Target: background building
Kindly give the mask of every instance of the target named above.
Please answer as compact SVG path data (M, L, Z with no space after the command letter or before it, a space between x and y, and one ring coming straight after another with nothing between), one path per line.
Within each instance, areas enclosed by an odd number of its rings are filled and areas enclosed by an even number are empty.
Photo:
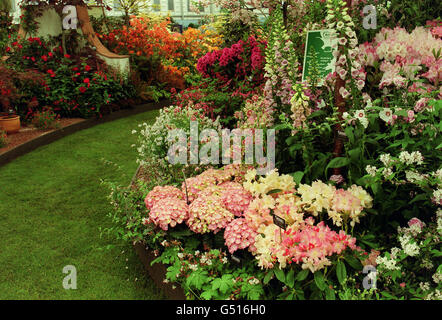
M148 11L171 16L175 22L187 27L191 23L197 24L202 18L204 16L208 14L216 14L220 12L220 8L213 5L202 9L200 14L191 11L191 0L146 0L151 7ZM123 14L120 8L118 0L111 0L106 2L112 9L111 11L106 11L106 15L111 16L118 16ZM11 0L11 5L15 23L19 23L19 18L21 13L19 6L20 0ZM95 4L92 0L88 2L92 5Z

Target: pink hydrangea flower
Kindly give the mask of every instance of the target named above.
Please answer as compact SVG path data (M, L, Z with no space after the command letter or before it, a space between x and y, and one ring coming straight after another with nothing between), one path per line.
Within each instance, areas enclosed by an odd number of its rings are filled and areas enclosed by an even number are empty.
M221 200L225 207L227 209L231 212L236 216L241 217L246 209L248 208L249 204L252 199L250 192L246 191L241 184L234 182L225 182L220 185L222 191L221 196Z
M211 186L202 191L194 201L190 204L189 211L189 219L187 220L187 224L192 231L196 233L206 233L211 232L216 233L225 228L229 222L233 220L234 216L231 212L226 209L221 199L221 188L215 186Z
M229 252L233 254L236 250L248 248L253 253L256 249L254 246L256 235L257 237L257 232L250 227L247 222L244 218L239 218L232 221L227 225L225 230L224 235L225 242L229 250Z
M185 200L180 199L176 198L165 198L159 200L155 202L150 210L149 217L150 221L164 230L168 230L168 226L173 227L187 220L189 215L189 208Z
M149 192L145 199L145 203L146 207L150 210L156 202L157 202L162 199L169 198L185 199L185 195L182 192L182 191L175 187L171 186L156 186L153 190Z

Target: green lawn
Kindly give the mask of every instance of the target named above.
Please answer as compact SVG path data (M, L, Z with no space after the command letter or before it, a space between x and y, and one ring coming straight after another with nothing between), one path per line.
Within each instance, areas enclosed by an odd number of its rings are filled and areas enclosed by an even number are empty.
M106 215L111 210L106 197L109 191L100 184L100 178L110 178L127 185L136 169L136 151L130 146L136 141L136 137L130 133L141 122L154 120L159 112L153 111L96 126L64 138L52 144L40 148L0 168L0 299L163 299L162 295L145 272L132 247L108 238L100 238L99 227L109 226L110 222ZM65 290L62 285L65 275L62 271L65 265L74 265L77 270L77 290ZM122 176L103 163L102 158L112 161L122 167L127 176ZM111 249L105 249L110 244L117 245Z

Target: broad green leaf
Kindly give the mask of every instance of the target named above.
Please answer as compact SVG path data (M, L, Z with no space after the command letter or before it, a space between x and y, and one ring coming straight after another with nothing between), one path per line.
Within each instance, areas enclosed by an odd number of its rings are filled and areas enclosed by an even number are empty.
M309 270L307 269L305 269L301 271L297 274L296 279L296 281L302 281L306 279L309 273Z
M231 288L233 284L232 281L232 275L230 274L226 274L228 275L224 275L220 278L217 278L212 281L212 290L219 289L220 292L224 294Z
M202 286L209 281L208 275L208 271L201 271L197 270L199 271L192 272L186 280L186 285L190 287L193 287L199 290L201 290Z
M338 168L346 166L350 163L350 160L348 158L342 157L337 157L333 159L332 159L327 166L327 170L329 168Z
M269 191L268 190L267 195L269 195L282 192L282 190L280 189L274 189Z
M201 295L202 298L206 300L210 300L213 298L211 297L216 297L217 293L216 291L212 290L207 290L209 291L204 291Z
M298 171L296 172L291 174L291 175L298 186L300 184L302 179L304 175L304 172L300 171Z
M327 286L325 281L324 274L323 275L322 271L316 271L314 274L314 280L316 284L317 287L322 291L324 291L326 287Z
M345 265L343 261L341 260L340 259L337 263L336 269L336 273L339 283L342 284L344 283L347 277L347 273Z
M354 269L360 271L358 270L362 270L362 265L360 261L355 257L353 256L348 255L344 257L344 258L349 265Z
M267 272L263 280L264 285L265 284L268 284L272 278L274 273L273 270L271 270Z
M427 195L425 194L420 194L416 196L408 203L411 204L415 202L425 200L427 199Z
M286 278L285 275L284 271L278 268L277 267L274 271L276 277L280 282L285 283Z
M294 270L292 269L287 273L286 277L286 281L285 282L289 288L293 288L294 287L295 279L294 274Z

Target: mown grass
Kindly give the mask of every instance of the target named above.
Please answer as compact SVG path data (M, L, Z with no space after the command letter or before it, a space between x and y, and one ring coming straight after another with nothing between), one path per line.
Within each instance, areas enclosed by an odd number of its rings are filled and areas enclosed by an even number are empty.
M0 168L0 299L163 299L162 295L145 273L142 265L131 246L112 239L100 237L99 227L110 226L110 221L106 216L110 209L107 197L108 191L100 183L100 179L111 179L127 185L136 169L136 152L131 146L137 139L131 133L138 123L154 120L159 113L152 111L100 125L74 134L27 154ZM67 265L74 265L77 270L77 290L65 290L62 285L65 275L62 268ZM120 166L128 176L123 176L105 164L101 159L106 159ZM114 245L112 249L105 248L109 245Z

